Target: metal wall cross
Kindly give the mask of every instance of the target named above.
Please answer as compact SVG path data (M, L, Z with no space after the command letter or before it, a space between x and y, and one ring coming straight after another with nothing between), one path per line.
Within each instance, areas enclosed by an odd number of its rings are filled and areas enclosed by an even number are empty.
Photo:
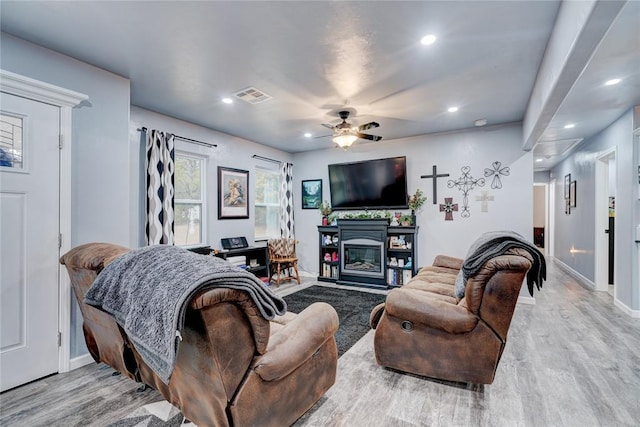
M421 178L432 178L433 180L433 204L437 204L437 178L450 176L450 174L437 174L437 166L433 165L432 169L433 171L431 175L422 175Z

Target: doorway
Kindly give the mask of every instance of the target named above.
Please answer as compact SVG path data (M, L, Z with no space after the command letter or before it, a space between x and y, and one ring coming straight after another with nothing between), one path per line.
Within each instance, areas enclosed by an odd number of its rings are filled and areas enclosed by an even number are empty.
M534 183L533 196L534 194L533 207L534 210L533 215L533 242L538 249L546 256L548 253L549 242L548 211L548 184L544 183Z
M70 249L71 235L71 133L72 107L89 98L85 95L0 69L0 88L2 125L0 163L0 270L2 291L0 295L0 391L12 388L51 373L68 371L70 366L69 345L71 295L68 276L60 267L58 260L60 255Z
M616 186L616 151L614 147L600 155L597 159L595 166L595 243L594 247L595 287L596 291L609 291L615 296L615 274L616 264L614 248L615 244L615 208Z
M59 202L59 155L58 151L59 125L59 107L4 93L0 93L0 118L1 132L0 145L2 160L0 168L0 199L1 293L0 304L2 320L0 354L1 367L0 390L5 390L56 372L58 368L58 243L59 211L55 208Z

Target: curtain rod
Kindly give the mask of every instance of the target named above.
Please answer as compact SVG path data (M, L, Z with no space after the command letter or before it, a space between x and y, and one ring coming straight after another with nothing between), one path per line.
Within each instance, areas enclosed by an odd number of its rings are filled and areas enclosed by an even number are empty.
M189 142L196 144L205 146L213 148L213 147L217 147L217 144L205 142L189 138L188 138L173 134L174 138ZM143 128L138 128L137 131L147 132L147 128L145 127L141 127Z
M252 157L253 158L261 160L275 163L282 164L283 162L279 160L269 158L254 154Z

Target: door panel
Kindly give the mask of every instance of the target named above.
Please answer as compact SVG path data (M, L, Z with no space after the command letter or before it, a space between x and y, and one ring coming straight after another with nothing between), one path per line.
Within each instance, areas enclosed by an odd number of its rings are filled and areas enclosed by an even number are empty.
M58 265L59 203L59 150L58 146L60 111L58 107L7 94L0 93L1 120L0 145L0 261L0 390L5 390L56 372L58 368Z

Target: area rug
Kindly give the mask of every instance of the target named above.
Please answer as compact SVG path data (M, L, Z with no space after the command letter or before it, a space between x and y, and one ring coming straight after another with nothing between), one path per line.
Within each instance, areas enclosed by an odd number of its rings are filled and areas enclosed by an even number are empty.
M338 350L338 356L342 355L370 330L369 317L371 310L378 304L385 300L386 295L356 290L345 289L323 286L312 286L283 297L287 303L288 311L298 313L315 302L325 302L333 306L338 314L339 320L339 328L335 336ZM108 426L109 427L176 427L185 426L194 427L194 423L185 422L183 417L179 410L166 401L161 401L141 407L126 417ZM315 406L305 415L313 413ZM146 392L155 392L153 389Z
M287 310L294 313L298 313L315 302L326 302L335 308L339 318L339 328L335 336L338 350L338 356L342 355L370 330L369 321L369 316L373 307L385 300L386 295L347 289L319 286L313 286L283 297L287 304Z

